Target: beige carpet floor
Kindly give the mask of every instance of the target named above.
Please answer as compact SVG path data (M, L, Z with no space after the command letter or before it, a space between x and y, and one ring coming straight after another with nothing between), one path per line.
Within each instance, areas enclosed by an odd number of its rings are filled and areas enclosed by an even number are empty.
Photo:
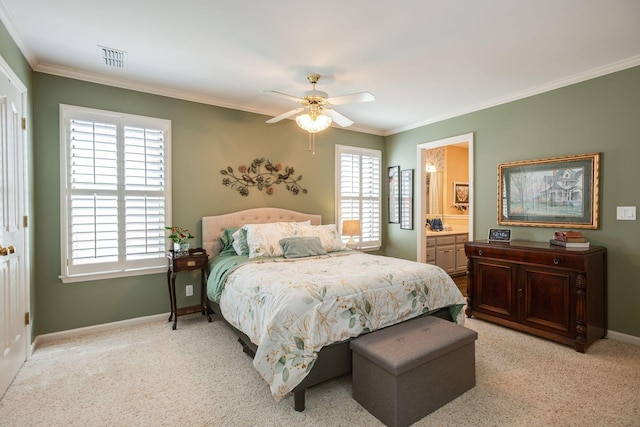
M377 426L382 424L351 398L351 382L348 376L319 385L307 391L307 408L303 413L294 412L292 396L280 402L274 401L266 384L252 367L250 359L243 353L232 332L217 317L212 324L197 315L181 318L175 332L167 322L155 322L41 345L25 364L0 402L0 426ZM423 426L640 426L640 347L613 340L600 340L589 348L586 354L577 353L571 348L470 318L465 325L479 333L476 345L477 386L414 425Z

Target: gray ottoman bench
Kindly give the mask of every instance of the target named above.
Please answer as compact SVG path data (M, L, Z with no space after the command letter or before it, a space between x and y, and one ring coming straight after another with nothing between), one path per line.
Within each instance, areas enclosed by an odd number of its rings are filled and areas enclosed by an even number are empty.
M390 426L407 426L439 408L475 386L475 348L476 332L448 321L432 316L426 316L382 329L359 337L351 341L350 346L352 350L352 394L355 400L381 421Z

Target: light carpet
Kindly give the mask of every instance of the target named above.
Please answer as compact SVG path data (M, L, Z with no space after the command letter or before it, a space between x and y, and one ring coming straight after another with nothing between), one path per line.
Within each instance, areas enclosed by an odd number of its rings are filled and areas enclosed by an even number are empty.
M382 424L351 398L351 383L349 375L307 390L306 410L300 413L293 410L293 396L275 403L266 384L253 368L250 358L244 354L230 329L216 316L211 324L199 315L180 318L176 332L168 322L156 322L43 344L25 364L0 402L0 426L376 426ZM476 344L477 386L418 422L415 426L640 426L640 347L614 340L599 340L583 355L571 348L475 319L467 319L466 326L478 332Z

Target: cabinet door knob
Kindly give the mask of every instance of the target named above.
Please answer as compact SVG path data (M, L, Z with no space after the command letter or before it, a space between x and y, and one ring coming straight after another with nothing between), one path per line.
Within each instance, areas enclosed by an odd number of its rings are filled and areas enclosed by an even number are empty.
M553 258L553 263L556 265L558 265L560 260L557 258Z
M481 249L477 251L479 252L478 253L480 256L483 255L483 250Z

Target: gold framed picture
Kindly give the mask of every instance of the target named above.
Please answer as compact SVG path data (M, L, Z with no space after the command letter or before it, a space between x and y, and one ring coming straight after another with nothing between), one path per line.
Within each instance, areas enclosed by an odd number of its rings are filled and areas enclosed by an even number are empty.
M579 155L502 163L498 165L498 225L505 225L594 229L599 228L598 216L599 202L599 168L600 152Z

